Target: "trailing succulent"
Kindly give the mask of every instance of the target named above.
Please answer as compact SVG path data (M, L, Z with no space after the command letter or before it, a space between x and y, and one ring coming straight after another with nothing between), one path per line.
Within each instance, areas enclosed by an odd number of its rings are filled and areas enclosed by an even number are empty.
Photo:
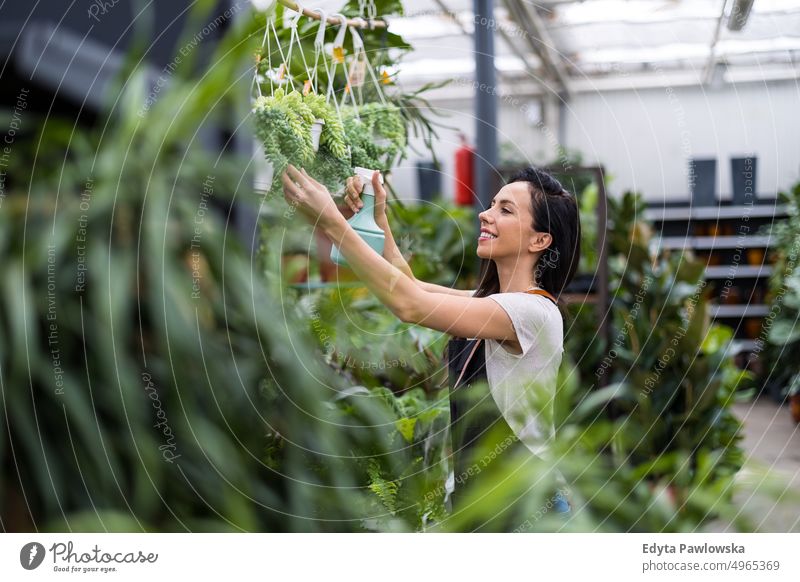
M399 109L394 105L378 103L369 103L357 108L348 108L344 113L344 128L348 143L351 148L352 165L373 169L388 169L397 157L401 155L406 145L406 127Z
M256 134L263 145L266 158L273 164L274 171L271 192L280 190L280 176L289 163L306 168L310 174L333 191L337 191L356 166L387 171L407 146L406 127L399 109L392 104L368 103L357 108L349 107L342 109L342 118L323 96L311 93L304 96L296 90L286 93L281 87L273 95L259 97L254 104ZM311 130L312 125L318 118L324 122L318 151L314 151Z
M279 88L272 96L262 96L257 99L253 107L256 135L263 145L265 156L273 165L272 191L280 187L280 177L289 163L305 166L314 158L313 144L310 129L314 119L314 115L310 108L302 102L300 94L294 91L287 95Z
M334 189L351 173L351 164L343 126L335 111L322 96L311 93L304 96L296 90L286 93L282 88L275 91L273 95L259 97L254 105L256 135L263 145L265 156L273 165L273 178L271 191L280 190L280 176L289 164L306 168L319 180ZM323 123L319 151L314 151L311 128L316 119L321 119Z
M333 107L328 103L323 95L313 93L309 93L303 97L303 102L309 109L312 113L315 119L321 119L324 123L322 130L320 141L320 146L326 148L330 154L339 159L344 159L348 158L347 145L345 141L345 134L343 125L339 117Z

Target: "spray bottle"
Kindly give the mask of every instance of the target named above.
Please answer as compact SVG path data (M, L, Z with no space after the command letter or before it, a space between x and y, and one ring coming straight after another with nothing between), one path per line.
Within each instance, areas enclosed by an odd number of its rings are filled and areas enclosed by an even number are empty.
M364 188L361 195L363 206L348 222L364 241L379 254L383 253L385 238L384 232L375 221L375 195L372 183L373 170L360 167L356 167L355 172L364 184ZM331 260L340 265L346 266L347 262L335 244L331 250ZM383 176L379 175L380 184L383 184Z

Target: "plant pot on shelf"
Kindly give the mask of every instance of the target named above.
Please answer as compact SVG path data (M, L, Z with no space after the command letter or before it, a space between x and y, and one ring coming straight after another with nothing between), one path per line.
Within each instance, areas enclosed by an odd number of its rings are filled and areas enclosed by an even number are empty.
M723 297L723 303L729 305L736 305L741 304L741 295L740 291L737 287L733 286L728 288L728 292Z
M762 328L762 320L759 318L750 317L745 320L745 328L746 334L748 339L756 339L760 335Z
M756 196L756 156L747 156L740 158L731 158L731 172L733 191L733 204L742 205L755 202Z
M309 262L309 258L307 254L303 253L288 253L283 255L281 260L282 264L282 275L289 284L304 283L308 281Z
M789 397L790 412L793 419L796 423L800 423L800 394L794 394Z
M422 201L431 201L442 193L441 184L441 171L436 163L432 160L421 160L416 163L418 193Z
M689 174L689 184L691 195L692 204L695 206L714 206L718 205L718 201L716 197L716 183L717 159L693 159L690 161Z
M764 264L765 256L765 249L759 248L751 248L746 250L746 254L749 265L754 266L759 266Z
M800 373L795 373L788 382L788 386L782 387L781 400L788 401L790 408L790 412L794 421L800 424Z

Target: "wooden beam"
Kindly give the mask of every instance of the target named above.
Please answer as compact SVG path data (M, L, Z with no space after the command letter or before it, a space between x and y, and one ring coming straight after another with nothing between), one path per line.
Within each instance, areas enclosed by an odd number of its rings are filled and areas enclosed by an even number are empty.
M361 18L346 19L347 25L351 27L372 29L375 28L387 28L387 22L381 19L369 20ZM291 0L278 0L279 3L285 7L296 12L300 12L300 8L297 3ZM302 13L306 16L317 20L321 19L320 13L308 8L302 6ZM327 24L336 25L342 25L341 18L334 16L327 16L326 19Z

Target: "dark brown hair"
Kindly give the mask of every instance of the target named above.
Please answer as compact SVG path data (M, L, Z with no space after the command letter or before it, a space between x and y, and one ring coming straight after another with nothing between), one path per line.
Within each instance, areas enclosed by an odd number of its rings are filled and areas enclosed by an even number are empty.
M559 181L547 172L530 166L516 174L507 183L528 182L531 198L531 214L533 218L532 227L537 231L551 234L552 240L551 245L542 253L534 267L535 278L539 287L549 292L558 299L572 280L576 272L580 258L580 242L581 232L578 206L575 197L565 190ZM479 284L474 297L482 297L501 292L496 263L491 259L481 259Z

